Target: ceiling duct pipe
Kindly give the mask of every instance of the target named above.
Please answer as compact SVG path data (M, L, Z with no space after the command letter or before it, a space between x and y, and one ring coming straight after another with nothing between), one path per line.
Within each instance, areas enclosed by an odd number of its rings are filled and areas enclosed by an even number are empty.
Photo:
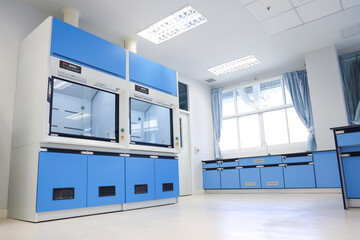
M123 40L124 46L124 48L134 53L137 53L137 43L135 39L133 38L126 38Z
M78 27L79 23L79 19L80 15L79 11L75 9L70 7L67 7L62 9L63 17L63 21L76 27Z

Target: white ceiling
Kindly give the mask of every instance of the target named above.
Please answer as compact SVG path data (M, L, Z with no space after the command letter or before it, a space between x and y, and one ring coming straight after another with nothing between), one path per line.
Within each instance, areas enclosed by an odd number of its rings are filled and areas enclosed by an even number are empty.
M163 0L47 0L22 0L58 18L62 19L61 8L66 7L73 7L79 10L81 14L79 27L112 42L121 45L123 37L132 37L138 40L138 54L142 55L200 81L204 81L211 78L217 80L210 86L218 86L231 84L236 82L249 80L276 72L288 71L304 66L303 54L323 47L334 44L339 51L360 47L360 34L348 34L343 38L344 29L357 29L360 22L360 0L228 0L224 1L212 0L179 0L175 1ZM189 4L208 19L206 23L159 45L154 44L136 35L136 33L172 13L184 7ZM211 67L249 55L253 55L263 63L252 67L220 76L216 76L206 70Z

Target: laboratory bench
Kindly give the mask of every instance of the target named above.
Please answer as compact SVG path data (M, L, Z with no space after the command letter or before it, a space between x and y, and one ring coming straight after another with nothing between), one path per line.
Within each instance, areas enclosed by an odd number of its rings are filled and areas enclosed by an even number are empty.
M202 160L203 176L203 186L205 190L218 189L281 189L336 188L340 188L339 168L338 168L336 151L333 150L329 151L306 152L277 155L272 155L248 157L217 160Z

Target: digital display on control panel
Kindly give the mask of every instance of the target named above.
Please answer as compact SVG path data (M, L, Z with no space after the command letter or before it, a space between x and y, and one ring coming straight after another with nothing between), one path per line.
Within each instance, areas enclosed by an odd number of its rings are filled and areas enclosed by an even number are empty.
M81 67L73 64L71 63L70 63L60 60L60 65L59 67L67 70L75 72L81 74Z
M135 91L141 92L142 93L149 94L149 89L138 85L135 85Z

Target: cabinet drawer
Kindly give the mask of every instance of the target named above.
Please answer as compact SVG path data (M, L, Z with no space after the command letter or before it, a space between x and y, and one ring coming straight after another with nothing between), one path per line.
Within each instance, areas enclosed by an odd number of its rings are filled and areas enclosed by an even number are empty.
M312 162L313 160L312 156L301 156L297 157L287 157L283 159L283 162L286 163L295 163L308 162Z
M203 169L217 168L220 167L220 164L216 162L214 163L206 163L202 165Z
M220 167L237 167L238 165L238 161L230 161L228 162L222 162L220 165Z
M261 157L256 157L239 159L239 166L244 166L261 165L280 164L282 163L282 157L280 156L265 156Z
M340 134L336 135L337 141L339 147L347 146L360 145L360 132L354 132L352 133L348 133Z

